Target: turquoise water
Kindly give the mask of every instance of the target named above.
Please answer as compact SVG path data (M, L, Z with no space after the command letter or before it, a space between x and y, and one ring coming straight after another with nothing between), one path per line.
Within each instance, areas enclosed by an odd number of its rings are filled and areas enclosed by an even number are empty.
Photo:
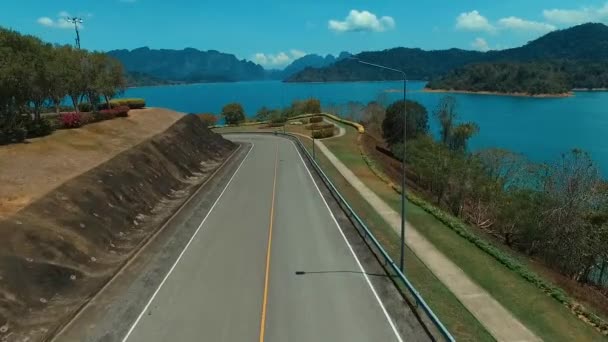
M580 148L590 152L605 176L608 176L608 92L577 92L574 97L551 99L463 94L454 94L458 102L458 111L462 121L475 121L480 126L480 133L472 139L470 146L473 150L489 147L500 147L521 153L536 161L556 161L562 153L574 148ZM128 89L124 97L145 97L149 106L170 108L185 112L208 112L219 113L223 105L229 102L240 102L250 117L262 106L281 107L289 105L292 100L313 97L319 98L324 106L331 104L344 104L350 101L368 102L376 99L382 94L392 101L402 98L402 93L386 91L403 88L401 82L320 83L310 84L297 84L270 81L260 82L221 83L137 88ZM445 94L419 92L424 86L425 82L408 82L408 98L421 102L432 113L439 100ZM435 133L437 129L435 120L431 117L431 128Z

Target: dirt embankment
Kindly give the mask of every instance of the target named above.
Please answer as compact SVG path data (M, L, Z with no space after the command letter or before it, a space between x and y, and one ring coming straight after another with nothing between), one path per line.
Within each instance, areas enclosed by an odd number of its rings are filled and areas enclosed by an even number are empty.
M116 155L167 129L185 114L163 109L149 108L129 111L129 117L100 122L77 129L56 131L50 136L30 140L27 144L20 144L0 146L0 219L8 217L66 181L110 159Z
M64 183L0 222L0 341L41 340L47 338L60 323L66 319L107 281L143 240L155 231L168 216L187 198L188 194L209 176L230 154L237 146L206 128L197 116L184 116L164 132L156 135Z

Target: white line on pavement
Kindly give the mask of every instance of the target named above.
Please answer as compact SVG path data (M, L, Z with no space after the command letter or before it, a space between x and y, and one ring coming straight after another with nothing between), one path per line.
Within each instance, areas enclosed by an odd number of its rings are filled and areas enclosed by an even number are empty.
M159 292L162 287L169 277L179 262L194 239L219 201L222 197L224 193L230 185L238 172L239 171L253 149L254 149L255 145L253 142L252 146L245 157L240 164L210 209L180 254L177 259L161 282L160 284L153 294L142 311L137 318L125 336L122 340L122 342L127 341L130 336L141 319Z
M397 339L399 342L403 342L403 341L392 319L383 304L380 298L371 282L368 277L366 272L355 253L351 245L346 237L324 197L314 179L309 169L303 159L295 143L290 139L311 179L323 201L333 220L336 226L340 232L351 253L354 258L373 294L380 306Z

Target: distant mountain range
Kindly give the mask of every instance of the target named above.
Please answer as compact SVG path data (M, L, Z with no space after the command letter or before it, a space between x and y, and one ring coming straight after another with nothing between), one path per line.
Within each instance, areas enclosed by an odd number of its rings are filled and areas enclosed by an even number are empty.
M307 55L295 60L282 71L283 79L289 77L309 67L320 68L329 66L334 63L342 60L351 56L351 54L347 52L341 52L338 57L336 57L330 54L324 57L316 54L311 54Z
M455 49L427 51L416 48L396 48L380 51L363 52L356 55L358 59L404 70L410 79L430 81L429 88L479 91L551 93L574 87L591 88L608 87L608 44L608 26L595 22L549 33L520 47L505 50L484 52ZM339 56L310 54L295 60L283 70L265 70L262 66L247 60L240 60L233 55L213 50L205 51L189 48L182 50L153 50L146 47L130 51L126 50L115 50L108 53L121 61L127 71L130 85L146 85L203 82L229 82L274 79L290 82L314 82L396 80L401 78L400 74L367 66L349 58L350 54L343 51ZM515 66L508 63L520 63ZM509 75L515 71L518 75Z
M316 54L310 54L295 60L283 70L266 70L261 66L250 61L237 59L234 55L213 50L205 51L189 48L182 50L154 50L147 47L130 50L114 50L107 53L122 62L127 72L127 81L130 86L172 84L202 82L229 82L273 79L282 80L309 67L326 67L351 55L344 51L337 57L330 54L324 57Z
M595 61L608 61L608 27L602 24L590 23L552 32L521 47L497 51L479 52L456 49L429 51L419 49L397 48L381 51L360 53L354 57L362 60L384 65L406 71L409 79L426 80L435 79L461 67L475 63L518 62L548 61L559 60L590 62ZM398 73L390 72L364 65L352 59L346 59L322 68L308 68L288 78L287 82L315 82L381 80L394 80L402 78Z
M257 80L264 79L267 75L263 67L250 61L240 60L233 55L213 50L205 51L189 48L182 50L154 50L144 47L130 51L126 50L114 50L107 53L122 62L127 72L143 74L166 81L175 82L223 82Z

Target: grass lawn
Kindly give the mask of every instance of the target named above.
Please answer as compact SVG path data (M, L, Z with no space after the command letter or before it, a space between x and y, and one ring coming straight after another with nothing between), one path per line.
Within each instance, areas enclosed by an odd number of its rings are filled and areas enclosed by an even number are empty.
M428 213L411 203L407 203L408 220L430 241L443 253L461 268L473 280L485 289L506 308L540 337L548 341L590 341L605 340L603 336L592 327L583 322L570 313L568 309L516 274L499 263L492 257L458 235ZM399 213L400 207L400 196L391 189L372 172L362 158L356 141L358 133L352 127L346 127L347 134L342 137L325 141L325 145L369 187ZM420 288L422 294L431 302L431 298L423 291L424 285L415 284ZM437 308L438 313L450 328L449 317L443 317ZM408 274L413 275L411 270Z
M405 251L406 272L410 280L432 309L453 335L457 341L495 341L492 337L458 300L407 247ZM398 260L399 252L399 237L388 225L383 219L350 185L322 154L318 152L317 160L328 176L361 217L394 260ZM306 147L311 151L312 143L310 139L300 138Z

